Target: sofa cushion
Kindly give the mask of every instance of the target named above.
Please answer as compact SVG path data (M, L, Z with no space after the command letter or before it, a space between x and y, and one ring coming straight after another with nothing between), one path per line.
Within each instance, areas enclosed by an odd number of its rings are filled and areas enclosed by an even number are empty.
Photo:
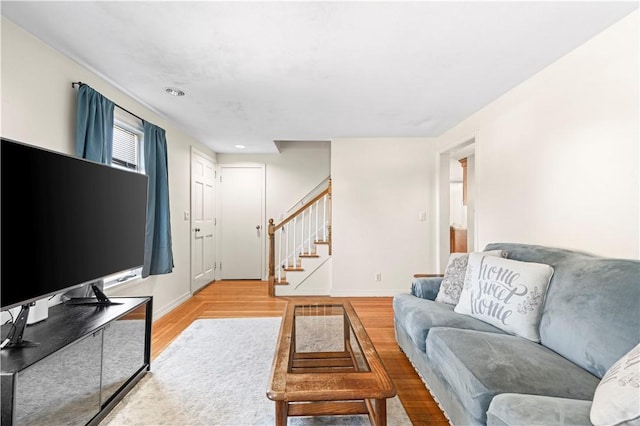
M544 264L518 261L489 256L484 253L470 253L465 281L459 302L455 308L455 312L466 314L487 322L506 331L536 342L540 340L538 328L540 320L540 316L549 281L553 273L553 268Z
M508 393L494 396L487 412L487 426L525 425L534 426L539 425L550 426L573 425L591 425L589 418L589 413L591 405L590 401L533 395Z
M455 305L458 303L464 284L469 257L469 253L451 253L445 271L444 276L439 289L437 296L435 300L439 302ZM501 250L483 252L483 254L492 256L505 257L506 253Z
M597 426L616 425L634 421L640 425L640 343L614 364L603 377L595 392L590 417L593 424Z
M638 301L640 297L640 262L636 260L609 259L569 250L531 245L508 243L487 244L486 250L506 250L510 259L548 264L554 268L554 274L550 282L539 328L541 343L599 377L603 375L613 364L640 341L640 316L638 312Z
M585 400L590 400L599 381L595 376L543 346L517 336L477 331L448 328L433 328L429 333L426 344L426 352L433 366L456 393L462 404L479 423L486 423L486 412L493 397L502 393L519 393Z
M456 313L453 310L454 306L424 299L418 298L408 294L399 294L394 297L393 302L394 314L397 322L399 322L409 335L416 346L423 352L425 352L425 341L430 329L434 327L442 327L461 328L499 333L503 333L502 330L484 322L468 316Z

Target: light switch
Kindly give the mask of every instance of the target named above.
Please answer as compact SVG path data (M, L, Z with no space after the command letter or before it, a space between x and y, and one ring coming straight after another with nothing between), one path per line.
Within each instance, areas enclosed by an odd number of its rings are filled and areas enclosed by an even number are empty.
M426 221L427 217L427 215L426 211L419 211L419 216L418 214L419 220L420 221Z
M190 219L190 212L188 211L184 211L184 220L187 221Z

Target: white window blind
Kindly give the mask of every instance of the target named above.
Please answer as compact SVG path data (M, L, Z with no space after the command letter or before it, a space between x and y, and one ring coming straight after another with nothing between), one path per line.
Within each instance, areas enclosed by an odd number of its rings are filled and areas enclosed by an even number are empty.
M112 163L125 168L133 170L139 170L139 146L138 135L123 128L118 126L113 126L113 133Z

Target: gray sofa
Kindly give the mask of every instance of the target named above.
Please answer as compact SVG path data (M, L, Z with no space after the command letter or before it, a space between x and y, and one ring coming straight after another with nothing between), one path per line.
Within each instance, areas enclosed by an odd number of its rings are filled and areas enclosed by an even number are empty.
M510 243L489 244L484 250L505 250L509 259L550 265L555 269L546 294L539 327L540 344L509 334L481 320L454 312L454 306L435 302L442 278L415 278L410 293L395 295L393 302L396 340L453 425L491 424L495 425L572 424L590 425L589 414L595 389L606 370L640 341L640 261L604 258L563 249Z

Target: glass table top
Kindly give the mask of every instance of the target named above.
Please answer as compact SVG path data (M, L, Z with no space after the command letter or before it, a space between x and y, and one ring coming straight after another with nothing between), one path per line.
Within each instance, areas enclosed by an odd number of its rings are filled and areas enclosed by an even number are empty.
M313 305L297 305L294 310L294 321L292 333L292 341L293 361L289 368L290 372L368 372L370 369L343 305L339 304L315 304Z

